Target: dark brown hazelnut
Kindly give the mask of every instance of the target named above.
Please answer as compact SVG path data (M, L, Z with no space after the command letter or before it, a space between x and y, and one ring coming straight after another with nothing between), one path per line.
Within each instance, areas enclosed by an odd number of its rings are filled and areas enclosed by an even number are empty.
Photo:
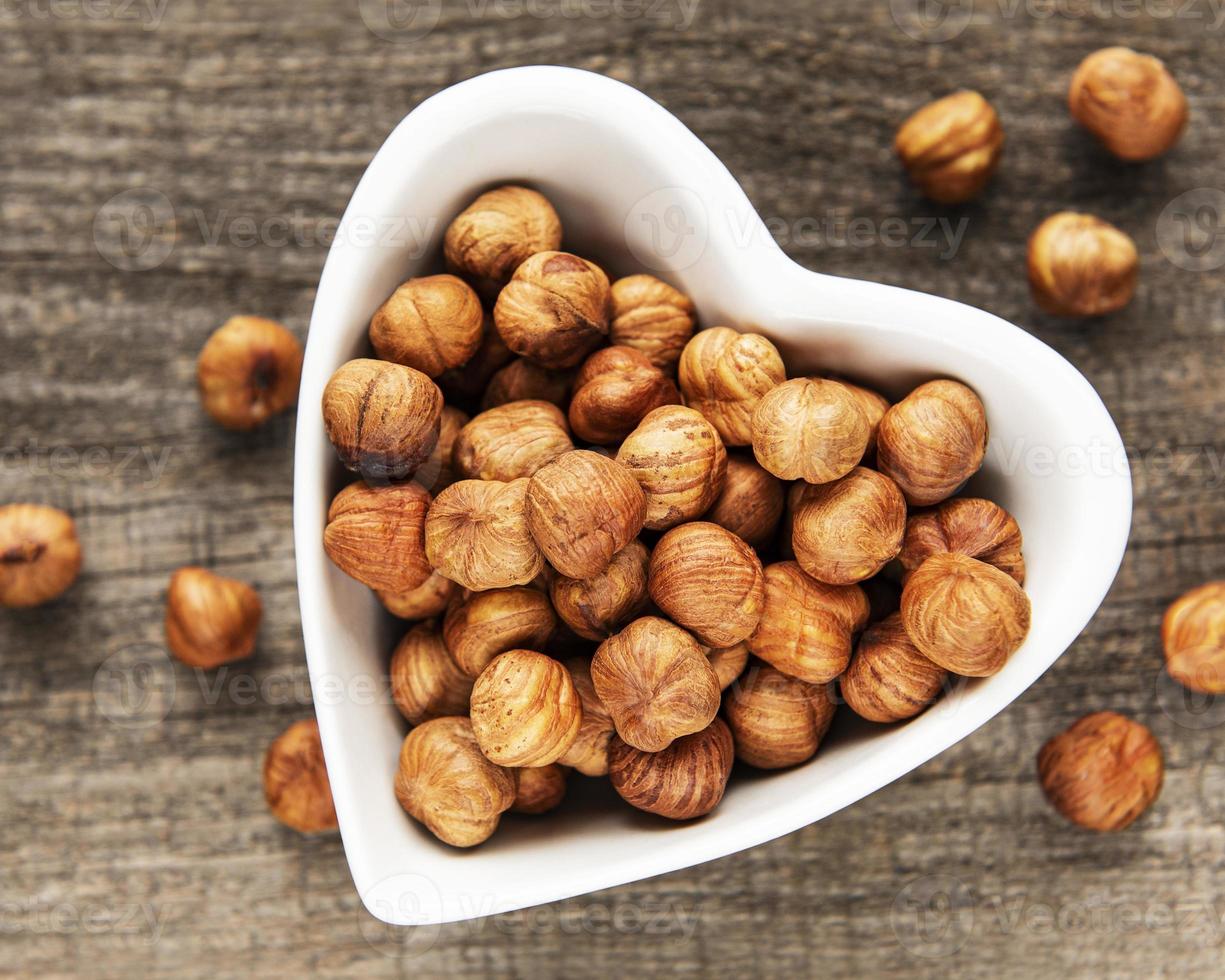
M680 404L680 394L674 383L642 353L629 347L614 346L596 351L584 363L578 374L569 408L569 421L575 435L589 443L609 445L618 443L631 433L646 415L660 406Z
M613 344L631 347L646 355L650 362L665 372L674 373L683 349L693 334L695 323L694 305L687 295L651 275L636 274L615 281L611 288L612 314L610 336Z
M434 378L469 361L479 349L484 317L479 298L466 283L453 275L437 275L410 279L401 285L373 316L369 329L370 340L379 358L408 366Z

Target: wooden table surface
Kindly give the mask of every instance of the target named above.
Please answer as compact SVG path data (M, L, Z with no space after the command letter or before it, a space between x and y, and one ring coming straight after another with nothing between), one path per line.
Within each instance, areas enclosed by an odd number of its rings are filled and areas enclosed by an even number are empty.
M916 40L915 0L645 0L468 0L390 20L382 1L13 0L0 6L0 502L31 499L74 513L87 555L81 581L62 601L37 611L0 613L0 973L15 976L431 976L768 975L993 977L1219 975L1225 934L1225 705L1188 700L1163 680L1158 630L1164 607L1184 589L1225 574L1225 312L1221 118L1225 112L1220 0L965 0ZM386 931L360 909L336 835L308 839L282 828L265 811L258 770L268 740L311 709L300 635L291 536L292 417L249 437L223 433L202 415L193 386L195 355L209 332L236 311L275 317L304 337L330 228L375 149L404 113L439 88L488 69L527 63L568 63L630 81L674 111L730 166L791 255L813 269L911 286L979 305L1029 329L1084 370L1116 417L1133 459L1136 499L1132 545L1109 599L1071 651L1011 709L950 751L847 811L773 843L690 870L528 912L412 932ZM1150 725L1166 749L1166 785L1155 808L1126 833L1100 837L1073 830L1046 807L1033 774L1040 743L1087 710L1125 710ZM1139 167L1114 163L1069 122L1062 100L1072 68L1092 49L1122 41L1164 58L1192 102L1190 130L1168 159ZM1034 310L1024 281L1024 241L1044 215L1070 206L1098 213L1136 237L1144 268L1137 299L1124 313L1093 323L1053 321ZM1009 138L1004 167L983 203L947 210L922 201L902 181L889 147L896 125L922 102L963 86L983 90L999 109ZM163 591L172 569L193 562L257 583L267 612L257 658L227 675L201 675L161 661ZM132 724L131 692L154 696L154 724ZM178 234L159 238L169 208Z

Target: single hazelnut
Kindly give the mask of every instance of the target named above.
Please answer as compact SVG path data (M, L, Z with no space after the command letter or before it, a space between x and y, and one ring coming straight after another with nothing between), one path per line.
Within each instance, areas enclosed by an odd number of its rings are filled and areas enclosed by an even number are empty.
M450 402L457 402L469 406L479 403L496 374L517 358L506 346L493 323L491 314L484 313L480 343L474 355L463 365L447 370L435 380Z
M566 784L566 770L558 764L551 764L546 766L519 770L518 788L515 800L510 812L532 815L538 815L551 811L560 805L565 796Z
M871 426L857 396L840 382L814 378L797 378L779 385L761 397L753 416L753 450L758 462L776 477L786 480L802 479L815 484L832 482L846 475L863 460L872 433Z
M538 470L530 479L527 492L527 524L532 537L552 567L564 576L584 580L597 576L607 568L614 556L633 540L641 530L646 512L646 498L633 474L622 464L591 451L576 450L565 454Z
M494 374L489 383L482 401L482 409L487 410L516 401L546 401L564 409L568 404L575 377L574 370L560 371L542 367L524 358L515 358Z
M392 697L401 713L410 724L417 725L434 718L468 714L473 679L460 669L449 652L442 635L433 623L421 623L409 630L394 648L389 669Z
M461 595L462 587L436 571L432 571L428 579L417 588L401 592L377 590L377 597L387 611L399 618L407 620L419 620L432 618L443 614L451 603Z
M401 285L375 313L369 327L369 338L378 358L412 367L434 379L447 370L462 366L474 356L480 346L484 316L479 298L470 286L455 276L443 274L410 279Z
M1005 138L997 113L983 96L973 91L960 91L929 104L920 109L903 124L895 138L895 150L916 186L928 197L940 203L955 204L970 200L981 192L997 168L1002 154Z
M864 590L857 585L837 586L821 583L809 577L796 562L780 562L765 567L766 598L761 620L748 642L750 652L789 676L815 684L825 683L839 676L850 662L853 637L867 625L869 606Z
M767 664L754 663L730 690L725 699L724 714L734 740L736 757L747 764L762 769L777 769L801 764L814 756L834 717L836 707L828 684L811 684L789 676Z
M610 749L610 780L614 789L632 807L673 820L688 820L708 814L718 805L724 794L734 759L733 741L727 725L716 717L701 731L678 738L667 747L657 752L641 750L614 735Z
M721 493L726 476L727 455L718 432L702 414L691 408L671 404L651 411L624 441L617 453L617 461L627 468L646 493L645 527L655 530L669 528L700 516L710 508Z
M759 401L766 393L785 380L786 374L782 358L774 344L761 335L739 332L727 327L714 327L696 333L685 347L679 362L679 382L686 404L700 412L714 425L724 443L729 446L746 446L752 443L752 417Z
M611 312L610 337L613 345L624 345L640 351L657 367L666 372L674 373L684 347L693 335L695 324L695 308L688 296L668 284L650 275L636 274L615 281L611 287Z
M879 470L897 484L911 506L926 506L939 503L951 496L982 467L989 436L986 412L980 399L969 387L954 381L938 380L921 385L900 402L891 407L882 420L878 432L877 459Z
M430 495L415 482L377 486L358 481L341 490L330 504L324 535L324 548L330 559L345 573L373 589L394 593L403 593L421 586L429 579L432 569L426 555L424 529L430 502Z
M514 804L518 783L517 771L492 763L480 750L470 720L465 717L446 717L428 721L409 732L402 745L394 788L397 799L406 812L444 842L459 847L470 847L483 842L493 834L503 813Z
M748 662L749 652L747 642L743 641L730 647L707 650L707 658L717 677L721 690L726 691L742 674Z
M1112 153L1126 161L1146 161L1166 153L1179 141L1188 119L1188 103L1180 87L1161 60L1124 47L1111 47L1094 52L1080 64L1070 83L1068 102L1071 115L1087 129Z
M165 620L167 641L172 653L181 661L189 666L208 669L249 657L253 652L262 615L262 603L256 591L246 583L216 575L202 568L185 566L171 576L168 592Z
M536 191L518 186L508 185L482 193L452 221L444 236L444 256L450 270L469 279L483 295L491 300L506 283L519 265L535 253L557 249L562 241L562 226L557 214L548 200Z
M587 776L602 776L608 773L608 754L610 740L615 730L612 718L597 695L591 676L590 661L584 658L573 658L565 662L581 702L582 719L577 737L560 760L560 764L570 767Z
M1022 552L1022 535L1016 520L999 505L981 498L955 498L931 510L914 515L908 520L902 547L898 557L906 577L934 554L949 553L965 555L999 568L1021 585L1025 582L1025 562Z
M470 421L469 415L460 410L448 405L444 405L441 413L439 438L429 458L415 473L413 479L432 494L436 494L459 478L454 470L453 461L453 449L460 432Z
M495 657L475 681L471 698L471 717L477 741L486 757L500 765L519 768L544 766L559 760L573 744L578 734L582 718L581 703L569 672L561 663L543 654L527 650L512 650Z
M1095 317L1113 313L1127 306L1134 294L1138 279L1139 257L1134 241L1118 228L1091 215L1069 212L1061 212L1045 220L1031 236L1028 248L1028 274L1032 293L1039 306L1049 314L1068 317Z
M726 475L722 492L705 515L705 519L727 529L754 547L763 547L775 536L784 511L785 493L781 482L754 461L729 454L727 461Z
M569 422L576 436L590 443L608 445L619 443L655 408L680 404L680 394L673 382L643 354L629 347L613 346L596 351L585 361L576 378L573 397L569 406Z
M82 552L73 520L67 513L52 507L32 504L11 504L0 507L0 607L33 607L50 601L60 596L74 583L81 569Z
M355 359L341 366L332 376L325 388L322 401L324 421L328 436L344 465L372 482L408 478L428 460L438 440L443 402L441 391L427 376L409 367L371 359Z
M868 420L870 431L868 447L865 453L865 458L870 458L874 456L876 450L877 434L881 420L891 406L890 400L875 390L850 382L844 378L831 379L836 380L846 388L856 399Z
M840 480L820 485L805 485L799 496L793 516L793 549L799 565L811 577L831 585L849 585L873 577L900 552L907 523L907 504L901 491L891 479L873 470L857 467Z
M641 542L636 539L616 554L606 569L589 579L575 579L560 574L553 577L550 587L550 596L556 613L580 637L594 641L602 641L616 632L642 612L649 601L648 584L649 551Z
M1162 636L1168 673L1182 685L1194 691L1212 695L1225 693L1225 581L1214 581L1201 586L1185 594L1169 607L1162 623Z
M296 337L279 323L254 316L238 316L230 319L211 335L200 352L197 363L197 380L200 397L206 412L223 427L235 430L252 430L275 415L295 405L297 401L304 351Z
M477 678L496 656L513 649L538 649L548 641L556 624L556 618L547 596L533 588L520 586L476 593L453 605L447 612L443 626L443 635L447 648L461 671L470 678Z
M481 591L531 583L544 568L544 556L529 532L526 505L528 481L520 479L508 483L474 480L462 480L445 489L433 502L425 521L425 551L429 564L448 578L473 591Z
M973 677L989 676L999 671L1028 635L1031 613L1030 600L1019 584L1004 572L975 558L954 554L933 554L909 576L903 589L901 611L907 633L921 653L936 664L956 674Z
M922 712L940 695L948 674L918 651L907 634L900 613L895 613L869 627L861 637L849 666L839 681L843 697L853 711L869 721L887 723L911 718Z
M602 343L608 332L610 288L607 276L597 265L572 254L555 251L542 251L525 260L498 296L493 313L496 326L510 350L547 368L561 369L575 367L593 350Z
M266 802L273 815L286 826L304 833L314 833L336 829L338 824L324 758L318 724L315 719L296 721L270 744L264 759L262 776Z
M508 482L533 475L538 469L574 448L570 439L565 416L557 406L543 401L517 401L485 411L471 420L459 433L453 449L453 464L458 474L465 478Z
M652 553L649 570L649 592L656 605L675 622L691 632L701 644L710 647L729 647L746 639L755 629L761 617L765 599L765 579L760 559L746 542L720 526L709 522L694 522L674 528L662 536Z
M1148 809L1158 796L1162 787L1164 766L1161 746L1147 727L1112 711L1102 711L1085 716L1043 745L1038 755L1037 764L1043 790L1050 804L1068 820L1088 829L1100 831L1123 830Z

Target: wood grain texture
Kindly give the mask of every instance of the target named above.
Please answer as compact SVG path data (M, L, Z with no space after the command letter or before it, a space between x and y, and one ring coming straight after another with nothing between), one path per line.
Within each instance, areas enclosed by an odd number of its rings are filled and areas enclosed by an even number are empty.
M1220 880L1225 869L1225 704L1190 703L1160 678L1159 617L1181 591L1225 573L1225 323L1220 272L1185 271L1158 244L1158 215L1186 190L1225 187L1218 122L1225 110L1216 2L1057 4L979 0L973 21L947 43L916 42L898 27L885 0L694 0L633 17L600 3L448 3L426 37L386 41L362 22L368 0L185 3L58 6L20 1L0 10L0 498L62 505L76 515L86 555L81 582L54 607L0 615L0 971L8 976L353 977L675 975L1188 976L1218 973L1225 937ZM569 63L632 82L676 112L730 167L792 255L809 267L942 293L1017 321L1072 359L1101 391L1135 457L1134 540L1107 604L1070 653L1020 701L972 737L861 804L779 841L687 871L524 913L411 932L386 931L360 909L337 837L303 838L275 824L263 805L259 764L268 741L311 709L298 625L290 524L291 419L247 437L221 432L203 416L194 393L194 357L209 332L237 311L278 318L304 336L329 229L382 138L411 106L447 84L492 68L539 62ZM1149 723L1167 752L1167 781L1156 807L1125 834L1097 837L1072 830L1044 803L1033 769L1038 746L1083 712L1110 707ZM1166 59L1191 99L1191 127L1173 155L1144 167L1115 163L1069 122L1061 100L1072 69L1089 50L1124 41ZM1069 206L1096 212L1134 235L1143 259L1139 295L1127 311L1098 323L1059 322L1035 312L1024 279L1024 241L1043 216ZM943 210L912 194L889 150L895 126L921 103L962 86L982 89L999 109L1008 138L1003 167L984 202ZM266 616L256 658L217 681L158 661L163 593L171 570L198 563L258 585ZM157 188L178 218L178 242L155 269L122 272L95 245L95 221L108 199L136 187ZM905 222L904 244L815 239L802 218ZM926 217L968 222L955 258L913 239ZM143 662L158 695L140 711L115 686ZM687 27L660 22L684 9L693 15Z

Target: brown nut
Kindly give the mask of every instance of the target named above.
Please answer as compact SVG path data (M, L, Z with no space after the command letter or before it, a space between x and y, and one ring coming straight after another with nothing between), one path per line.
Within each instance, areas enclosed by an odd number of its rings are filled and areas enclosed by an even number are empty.
M907 577L929 557L938 553L955 553L978 559L1004 571L1020 585L1025 583L1025 563L1022 551L1022 534L1014 518L1005 509L990 501L979 498L958 498L948 501L933 510L922 512L909 519L898 559Z
M1133 822L1155 801L1162 787L1164 766L1161 747L1148 728L1112 711L1102 711L1085 716L1046 743L1038 753L1037 764L1043 790L1050 804L1068 820L1088 829L1103 831L1122 830Z
M317 720L310 719L295 722L271 743L265 755L262 774L265 799L273 815L284 825L304 833L312 833L336 829L338 825L323 753Z
M716 717L701 731L678 738L667 747L657 752L643 751L627 743L621 737L614 737L610 749L610 780L617 793L632 807L673 820L688 820L708 814L718 805L724 794L734 759L733 741L727 725Z
M454 605L447 611L443 626L443 635L446 645L460 670L470 678L477 678L496 656L513 649L537 649L544 646L556 626L556 618L547 596L536 589L528 587L513 587L477 593Z
M419 624L408 631L394 649L389 668L392 697L402 715L414 726L435 718L467 714L473 680L458 667L449 652L441 634L432 624Z
M600 645L591 663L591 675L597 695L612 718L619 736L631 745L646 752L659 752L678 738L704 729L717 714L720 701L719 681L702 648L690 634L662 618L649 616L640 618Z
M736 757L747 764L762 769L777 769L797 765L813 757L832 722L836 708L828 684L810 684L789 676L766 664L754 663L731 689L725 698L724 713L734 741Z
M544 251L531 256L519 266L511 280L499 294L493 312L496 327L511 350L547 368L562 369L576 366L603 341L608 332L610 288L606 274L593 263L567 252Z
M652 553L649 570L649 592L656 605L675 622L691 632L702 645L715 648L729 647L746 639L755 629L761 617L765 601L765 581L761 562L751 547L736 535L713 523L695 522L674 528L661 538Z
M430 505L430 495L414 482L372 487L359 480L341 490L330 504L324 535L324 548L330 559L345 573L373 589L402 594L423 585L431 575L432 567L426 556L424 529Z
M576 436L590 443L608 445L619 443L655 408L680 404L680 394L673 382L643 354L629 347L616 346L598 350L585 361L576 378L573 398L569 407L569 422Z
M686 404L700 412L714 425L724 443L729 446L746 446L752 443L752 416L761 398L786 378L784 362L776 347L762 335L748 333L742 334L728 327L715 327L696 333L683 350L679 363L679 382Z
M471 698L471 716L477 741L486 757L500 765L519 768L543 766L558 761L575 742L582 720L581 702L569 672L561 663L543 654L527 650L511 650L492 660L475 682Z
M574 448L569 436L565 415L555 405L542 401L517 401L482 412L469 422L458 435L453 450L453 461L456 471L464 478L508 482L533 475L538 469Z
M377 597L387 611L399 618L407 620L419 620L432 618L443 614L451 603L460 596L463 587L434 570L423 584L414 589L402 592L376 590Z
M670 374L674 373L684 347L693 335L695 324L695 306L686 295L668 284L650 275L636 274L615 281L611 288L611 313L610 338L613 345L624 345L640 351L657 367Z
M304 351L297 338L278 322L251 316L238 316L230 319L210 336L199 355L197 363L197 383L202 404L209 415L224 427L235 430L250 430L297 403Z
M748 662L749 652L747 642L742 641L730 647L707 650L707 658L717 677L721 690L725 691L741 676Z
M609 766L608 756L610 740L615 730L613 720L596 693L591 676L590 661L584 658L573 658L565 662L581 702L582 716L579 732L575 740L559 761L562 765L570 767L587 776L602 776L607 774Z
M82 565L82 554L73 519L63 511L50 507L31 504L11 504L0 507L0 607L33 607L60 597L75 581Z
M510 812L532 815L539 815L555 809L564 799L566 787L566 771L560 765L552 764L546 766L519 770L519 781L515 800Z
M460 432L471 421L465 412L448 405L444 405L441 413L439 438L429 458L415 473L413 479L432 494L436 494L459 478L454 470L453 461L453 449Z
M253 652L262 615L262 604L257 592L246 583L216 575L202 568L185 566L172 575L168 591L165 621L167 641L172 653L181 661L189 666L208 669L249 657Z
M341 366L332 376L324 390L322 408L327 433L343 464L372 482L408 478L428 460L438 441L443 401L441 391L427 376L411 368L379 360L355 359Z
M521 186L507 185L482 193L452 221L444 236L444 256L450 270L469 279L481 293L490 299L507 283L518 266L535 253L558 248L562 239L561 222L549 201L538 192Z
M910 505L925 506L939 503L951 496L982 467L989 436L986 412L980 399L969 387L954 381L938 380L921 385L886 413L879 426L877 451L878 469L898 484Z
M895 138L895 150L916 186L929 198L943 204L955 204L970 200L981 192L997 168L1002 154L1005 138L997 113L982 95L973 91L960 91L922 107L902 125Z
M558 371L542 367L524 358L515 358L493 375L485 392L482 402L483 411L517 401L545 401L564 409L568 404L575 377L575 371Z
M1168 608L1162 624L1162 636L1167 670L1174 679L1191 690L1212 695L1225 693L1225 581L1213 581L1192 590L1181 597Z
M475 354L462 366L447 370L435 380L450 402L458 402L468 406L478 403L497 373L515 359L515 355L507 347L494 326L491 314L485 313L483 320L480 344Z
M597 576L607 568L614 556L641 532L646 512L646 498L631 472L619 463L591 451L576 450L565 454L537 471L529 482L527 494L527 523L532 537L552 567L566 577L584 580Z
M836 380L854 396L869 422L870 434L865 458L871 458L876 453L877 434L881 420L891 406L890 401L877 391L851 382L841 378L831 379Z
M479 298L465 282L453 275L435 275L410 279L401 285L375 313L369 327L369 337L378 358L408 366L434 378L469 361L480 347L484 316Z
M1045 220L1031 236L1028 247L1028 276L1034 299L1045 312L1064 317L1095 317L1115 312L1127 306L1134 294L1138 279L1139 257L1134 241L1120 229L1091 215L1069 212L1061 212Z
M906 529L907 505L901 490L891 479L873 470L857 467L842 479L822 485L806 485L799 495L793 516L793 548L797 561L806 573L819 581L834 585L848 585L871 578L899 554Z
M829 483L844 476L863 460L872 433L871 426L857 396L841 383L825 379L797 378L779 385L762 397L753 415L753 451L758 462L776 477L786 480L802 479L812 484Z
M560 574L553 577L550 587L550 597L558 615L579 637L600 642L615 633L642 612L648 602L648 573L649 551L640 541L635 540L617 553L604 571L589 579L573 579Z
M762 547L772 539L777 530L784 511L785 495L782 483L755 462L730 454L727 461L726 476L722 492L705 515L705 519L725 528L755 547Z
M1013 652L1021 646L1029 631L1031 613L1030 600L1021 587L1004 572L975 558L954 554L934 554L910 575L903 589L901 611L907 633L921 653L936 664L956 674L973 677L989 676L999 671Z
M473 591L481 591L531 583L544 569L544 556L529 532L526 505L528 481L522 479L507 483L475 480L461 480L442 491L430 507L425 523L425 551L429 564L448 578Z
M448 717L428 721L409 732L401 748L395 786L397 800L408 814L423 824L440 840L457 847L471 847L488 839L497 827L501 814L513 805L517 793L518 773L488 760L478 746L471 721L465 717Z
M1188 103L1180 87L1161 60L1124 47L1111 47L1094 52L1083 61L1072 78L1068 95L1069 108L1073 117L1088 130L1111 152L1124 160L1145 161L1164 154L1179 141L1188 119Z
M898 612L866 629L860 640L849 666L840 681L843 698L852 710L869 721L887 723L911 718L925 710L940 694L947 678L947 672L922 655L909 638Z

